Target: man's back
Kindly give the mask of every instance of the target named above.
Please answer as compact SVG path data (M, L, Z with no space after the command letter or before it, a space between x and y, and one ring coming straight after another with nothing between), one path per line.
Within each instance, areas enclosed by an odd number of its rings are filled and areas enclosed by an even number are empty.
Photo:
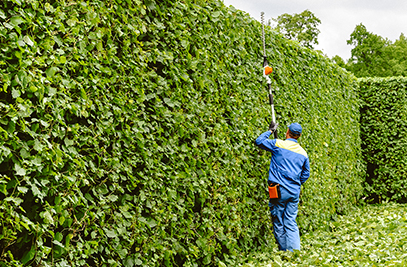
M286 140L274 139L268 139L272 132L265 132L256 139L256 145L272 153L269 171L268 181L279 184L284 187L293 194L299 194L301 185L309 178L309 162L307 154L303 148L298 143L296 139L290 138Z

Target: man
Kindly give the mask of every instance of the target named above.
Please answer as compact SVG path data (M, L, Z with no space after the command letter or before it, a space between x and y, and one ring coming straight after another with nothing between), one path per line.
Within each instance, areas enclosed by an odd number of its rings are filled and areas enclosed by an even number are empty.
M272 122L269 127L269 131L265 132L258 137L255 142L257 146L272 153L267 184L276 183L280 185L280 199L270 199L269 205L273 223L273 233L276 239L279 249L286 251L300 250L300 241L299 230L296 221L301 185L309 178L310 172L310 166L307 154L303 148L298 144L297 139L301 136L302 128L300 124L296 123L292 123L287 129L285 141L278 139L268 139L271 134L277 129L278 124Z

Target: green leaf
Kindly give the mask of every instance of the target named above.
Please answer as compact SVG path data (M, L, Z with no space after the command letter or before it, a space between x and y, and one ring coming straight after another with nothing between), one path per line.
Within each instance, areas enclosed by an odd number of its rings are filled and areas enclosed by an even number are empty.
M17 163L15 163L15 167L16 175L23 176L27 175L26 174L26 170Z
M35 256L36 252L35 247L31 247L31 248L28 252L24 253L24 255L21 260L22 263L25 264L32 260Z
M134 260L131 258L126 258L124 262L124 266L127 267L133 267L134 265Z
M55 240L59 241L59 242L63 240L63 234L59 232L58 231L55 235Z
M10 197L8 197L4 199L4 201L9 202L14 202L15 205L18 206L24 201L20 198Z
M54 240L53 239L52 243L62 248L66 247L64 245L64 243L63 245L60 241Z
M216 11L212 13L212 17L216 18L220 16L221 12L220 11Z
M50 212L48 211L43 212L41 213L41 217L43 218L45 223L48 224L54 224L54 220Z
M21 96L21 92L17 89L12 89L12 97L15 99Z
M61 56L59 59L59 61L61 64L65 64L67 61L65 56Z
M24 148L23 147L20 151L20 156L23 158L28 158L30 157L30 153Z
M34 184L32 186L31 184L31 189L34 196L41 196L41 193L37 186Z
M68 147L73 145L74 143L74 141L72 140L67 139L69 138L65 138L64 141L65 145Z
M20 186L16 188L18 189L18 191L24 194L29 190L27 189L29 188Z
M157 222L155 220L151 219L147 221L147 225L151 228L155 228L153 227L157 226Z
M36 151L40 152L42 151L44 147L38 139L37 139L35 140L34 141L34 147L33 147Z
M4 194L6 196L8 195L7 188L7 183L4 181L0 181L0 192Z
M24 36L23 40L27 45L32 46L34 45L34 43L30 37L31 36L25 35L27 36Z
M117 235L115 231L114 230L110 230L106 228L104 229L106 236L110 237L108 238L113 238L117 237Z
M31 160L31 163L35 166L39 167L42 166L42 160L40 156L38 156L34 158Z
M10 23L15 26L17 26L22 23L26 21L20 16L14 16L10 19Z
M46 74L48 78L52 78L59 69L56 67L51 67L46 70Z

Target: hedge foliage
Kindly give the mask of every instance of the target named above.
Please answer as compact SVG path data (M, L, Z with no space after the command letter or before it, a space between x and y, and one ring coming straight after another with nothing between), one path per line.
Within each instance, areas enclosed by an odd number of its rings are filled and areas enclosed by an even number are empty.
M401 77L393 77L391 78L367 78L359 79L360 94L361 100L361 131L363 155L367 168L366 186L364 186L371 201L377 202L388 201L407 202L407 186L405 178L407 174L407 139L406 135L407 127L407 78Z
M7 266L203 266L222 262L232 264L241 261L244 254L273 247L265 188L269 156L253 145L255 138L268 127L264 118L270 116L262 69L261 24L244 13L212 0L144 0L75 1L3 0L0 9L0 136L0 265ZM305 130L300 142L307 151L311 161L311 177L304 188L298 221L302 232L324 227L327 220L348 210L357 200L360 189L360 149L358 105L354 78L317 52L306 49L266 28L267 52L270 64L276 68L274 80L277 119L281 126L281 139L287 123L298 121Z

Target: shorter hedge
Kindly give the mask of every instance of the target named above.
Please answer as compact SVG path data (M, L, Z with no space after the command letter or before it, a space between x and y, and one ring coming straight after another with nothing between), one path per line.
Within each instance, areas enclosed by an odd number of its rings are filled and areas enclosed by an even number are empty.
M359 79L361 103L361 130L363 157L366 163L366 182L365 189L368 196L368 200L373 202L394 201L403 203L407 202L407 185L406 181L407 171L407 103L406 98L407 88L407 78L401 77L393 77L391 78L367 78Z

